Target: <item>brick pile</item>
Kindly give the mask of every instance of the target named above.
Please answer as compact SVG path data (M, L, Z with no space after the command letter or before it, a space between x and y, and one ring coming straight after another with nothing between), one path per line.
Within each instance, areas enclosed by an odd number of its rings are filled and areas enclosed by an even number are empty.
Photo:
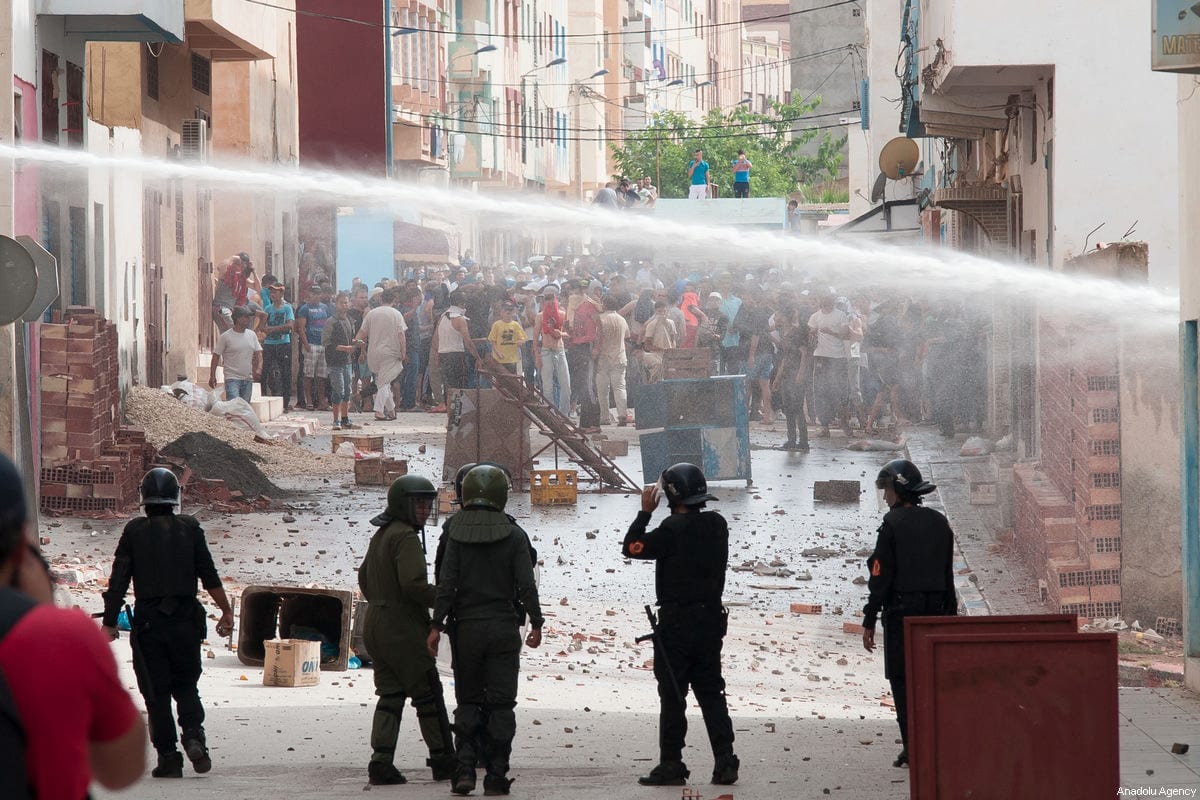
M142 430L120 426L116 327L88 308L71 308L65 324L43 324L40 328L40 392L41 442L40 506L47 513L85 514L120 511L137 501L139 481L155 455Z

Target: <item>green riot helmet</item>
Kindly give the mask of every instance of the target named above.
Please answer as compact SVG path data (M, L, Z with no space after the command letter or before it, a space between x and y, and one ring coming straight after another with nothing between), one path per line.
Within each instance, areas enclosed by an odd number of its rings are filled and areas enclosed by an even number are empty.
M386 511L371 520L371 524L382 527L395 520L402 521L416 528L423 528L431 515L436 522L437 498L437 488L427 479L417 475L404 475L394 481L388 491ZM428 501L431 506L431 514L422 516L418 514L417 506L419 501Z
M478 464L475 462L470 462L461 466L456 473L454 479L455 501L460 507L463 503L463 481L467 473Z
M469 471L463 480L462 503L464 508L490 508L497 511L504 511L510 486L507 474L501 467L490 464L480 464Z

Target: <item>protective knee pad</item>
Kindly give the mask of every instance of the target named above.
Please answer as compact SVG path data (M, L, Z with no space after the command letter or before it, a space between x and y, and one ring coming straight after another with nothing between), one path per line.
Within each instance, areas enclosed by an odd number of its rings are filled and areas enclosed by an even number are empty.
M487 725L488 729L494 739L499 740L511 740L515 734L515 701L502 703L490 703L486 705Z
M431 693L422 697L414 697L412 701L417 713L418 720L429 747L431 757L435 758L453 751L453 737L439 677L435 671L431 678ZM440 737L440 746L435 740Z

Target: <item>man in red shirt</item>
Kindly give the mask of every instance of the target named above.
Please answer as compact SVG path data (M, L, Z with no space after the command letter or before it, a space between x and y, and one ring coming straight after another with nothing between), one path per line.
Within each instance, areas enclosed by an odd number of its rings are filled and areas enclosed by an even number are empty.
M26 539L27 520L21 478L11 461L0 454L0 588L0 616L21 616L0 642L0 670L8 684L24 730L26 775L31 793L38 798L84 798L93 779L106 788L116 790L130 786L140 778L145 768L146 731L135 706L123 687L110 646L94 622L78 610L59 609L44 600L50 593L49 578Z
M582 290L583 298L575 310L571 328L571 337L567 355L568 365L574 386L578 387L579 409L579 425L584 433L600 433L600 408L595 387L593 354L599 335L599 318L602 310L603 288L599 282L584 280Z

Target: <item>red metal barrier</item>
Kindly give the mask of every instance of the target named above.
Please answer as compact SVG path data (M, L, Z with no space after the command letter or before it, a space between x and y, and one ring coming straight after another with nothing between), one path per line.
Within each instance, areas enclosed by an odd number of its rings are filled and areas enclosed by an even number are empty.
M962 616L908 617L904 619L906 676L915 675L914 653L926 636L935 635L966 634L1053 633L1077 633L1077 617L1069 614L1043 614L1039 615L1007 615L976 617ZM914 709L923 703L932 703L934 698L921 696L922 686L908 679L909 727L909 752L910 784L913 788L912 797L917 798L916 787L926 779L926 773L935 770L935 761L931 758L921 758L921 742L913 734Z
M922 699L909 710L914 749L925 765L910 776L911 796L917 800L945 800L965 798L1114 798L1119 782L1117 667L1117 636L1113 633L987 633L922 635L909 643L912 669L908 676L909 691Z

